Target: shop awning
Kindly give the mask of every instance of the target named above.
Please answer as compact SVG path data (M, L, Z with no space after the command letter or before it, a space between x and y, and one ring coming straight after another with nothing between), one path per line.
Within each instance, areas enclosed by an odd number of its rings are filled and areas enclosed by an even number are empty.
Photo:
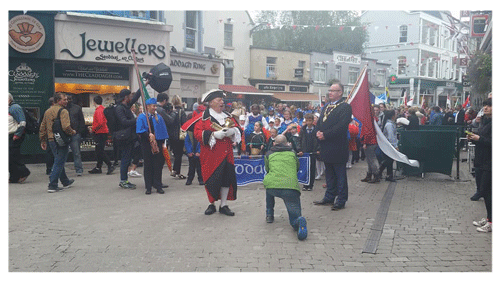
M108 94L117 94L123 89L129 89L129 86L111 85L106 85L84 84L60 83L55 83L55 92L62 92L74 94L88 93L101 94L103 95Z
M319 97L317 94L311 93L292 93L286 92L288 93L274 93L274 97L282 101L295 102L304 102L319 101Z

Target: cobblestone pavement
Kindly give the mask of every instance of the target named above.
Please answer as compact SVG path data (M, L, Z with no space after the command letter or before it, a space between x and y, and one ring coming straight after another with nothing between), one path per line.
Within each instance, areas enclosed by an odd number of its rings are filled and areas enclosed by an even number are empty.
M356 163L348 172L349 182L349 199L344 210L331 211L329 207L312 205L313 200L322 199L324 179L317 181L313 191L301 193L303 216L307 219L309 235L305 241L299 241L289 224L286 209L281 200L276 202L275 223L265 223L265 191L261 183L238 187L238 200L229 202L230 208L237 214L232 218L217 213L207 217L203 213L208 204L205 189L197 184L186 186L184 180L174 179L165 171L163 181L170 186L163 195L154 192L149 196L145 196L143 177L129 179L139 187L135 190L123 190L118 187L119 172L115 171L113 175L91 175L87 173L94 163L84 163L85 175L77 178L71 162L66 165L69 177L76 180L72 188L56 193L47 193L48 178L43 164L27 165L32 173L24 184L9 184L9 272L292 272L297 271L332 272L492 272L492 233L478 233L471 221L485 217L484 201L473 202L468 199L475 191L475 180L463 172L461 182L447 176L432 174L424 178L406 178L397 181L375 253L362 253L389 183L370 184L359 181L367 170L365 162ZM181 170L187 172L186 159Z

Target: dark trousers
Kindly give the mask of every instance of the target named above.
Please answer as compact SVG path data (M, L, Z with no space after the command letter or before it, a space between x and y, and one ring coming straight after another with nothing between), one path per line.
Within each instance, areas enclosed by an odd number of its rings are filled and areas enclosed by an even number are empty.
M187 181L190 182L192 182L194 178L196 172L198 176L198 180L199 182L203 182L201 167L200 161L199 157L195 156L191 156L193 157L188 157L189 163L189 169L187 177Z
M291 226L295 229L297 229L298 225L297 219L301 216L301 211L300 192L296 190L288 189L280 189L270 188L266 190L266 216L274 216L275 198L276 197L282 198L286 206L289 217L289 222Z
M387 168L387 176L392 177L393 175L393 164L394 160L386 155L382 153L382 160L381 165L379 169L381 175L385 168Z
M313 188L315 180L316 172L316 158L317 160L316 154L310 153L310 171L309 178L310 180L309 185L305 185L304 187Z
M131 158L132 156L132 164L137 166L139 162L143 157L142 154L141 144L139 141L135 141L137 142L134 142L134 146L133 148Z
M29 169L25 165L22 160L21 149L21 145L25 137L24 134L21 138L14 141L13 138L14 134L9 134L9 173L10 177L9 178L9 182L17 183L21 178L27 177L30 173Z
M324 197L324 201L330 202L334 202L336 197L337 197L335 204L342 206L345 204L348 199L348 186L346 168L346 163L339 164L327 163L325 161L325 176L327 188Z
M94 137L95 143L96 141L95 149L97 161L96 167L100 169L102 167L103 161L108 167L112 165L112 164L108 156L105 152L105 146L107 139L108 135L106 134L95 134Z
M151 146L148 139L141 137L141 141L140 141L144 163L143 171L143 175L145 183L146 190L150 191L153 187L156 189L162 189L162 172L165 161L163 154L161 149L159 153L153 154L151 150ZM158 142L158 147L161 148L162 146L160 142Z
M362 149L362 146L359 138L356 138L356 150L352 152L353 154L352 163L357 162L359 162L360 156L360 149Z
M170 143L174 157L173 171L174 171L178 174L180 174L181 167L182 157L184 153L184 140L170 140Z
M133 146L133 142L119 142L116 144L119 150L119 154L121 155L120 172L120 180L123 181L127 181L128 179L128 168L131 162L131 157Z
M492 221L492 171L485 170L477 168L475 169L476 175L476 182L481 192L481 194L484 198L485 205L487 213L487 218L491 223Z

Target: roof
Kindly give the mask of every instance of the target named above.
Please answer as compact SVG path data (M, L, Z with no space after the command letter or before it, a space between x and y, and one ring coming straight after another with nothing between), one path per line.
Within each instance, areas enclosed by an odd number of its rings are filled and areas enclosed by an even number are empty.
M301 102L314 101L319 101L319 96L315 94L311 93L296 93L282 92L280 93L274 93L274 97L281 100L282 101L297 101Z

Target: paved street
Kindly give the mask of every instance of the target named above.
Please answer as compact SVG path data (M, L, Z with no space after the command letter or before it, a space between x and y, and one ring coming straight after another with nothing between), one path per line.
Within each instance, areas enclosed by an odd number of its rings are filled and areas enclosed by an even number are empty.
M475 191L475 179L467 177L466 162L461 167L463 181L456 182L447 176L434 174L421 178L400 179L393 187L393 194L388 192L389 183L371 184L359 182L366 172L366 162L360 162L348 170L349 184L349 199L345 209L331 212L330 207L314 206L312 202L322 198L324 179L317 181L313 192L301 192L303 214L308 222L309 237L304 241L299 241L289 224L286 209L282 201L277 199L274 224L265 223L265 190L260 183L238 188L238 199L228 203L237 216L229 217L217 213L208 217L203 213L208 204L206 193L203 187L198 185L184 186L185 180L172 179L166 171L162 179L170 186L163 195L156 193L146 197L142 177L130 179L139 186L137 190L123 190L118 187L119 171L115 171L113 175L91 175L87 173L95 163L86 162L84 177L76 177L72 163L66 165L69 177L77 180L72 188L53 194L47 193L48 178L44 164L28 165L32 173L25 184L9 184L9 272L269 272L289 271L338 272L492 272L492 233L478 233L471 222L486 216L484 201L473 202L468 199ZM362 253L380 221L382 230L376 242L375 253ZM384 215L382 203L390 203ZM187 173L187 160L184 159L183 173Z

